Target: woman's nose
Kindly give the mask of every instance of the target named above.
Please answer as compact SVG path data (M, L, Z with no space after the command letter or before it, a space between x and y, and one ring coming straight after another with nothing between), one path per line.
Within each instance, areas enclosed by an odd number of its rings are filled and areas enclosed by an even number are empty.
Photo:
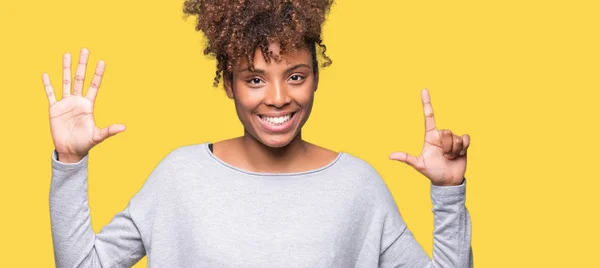
M285 83L273 83L267 89L264 100L265 104L274 106L278 107L282 107L291 101L290 95L288 93L288 89Z

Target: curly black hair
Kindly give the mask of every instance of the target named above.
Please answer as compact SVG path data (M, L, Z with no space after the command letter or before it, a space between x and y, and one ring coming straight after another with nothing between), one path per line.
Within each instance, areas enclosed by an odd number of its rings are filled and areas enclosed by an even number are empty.
M217 61L217 69L213 84L216 88L223 74L229 79L235 65L243 59L248 60L250 70L254 70L253 61L255 49L260 48L265 59L268 63L272 59L280 61L268 48L270 43L279 43L281 55L301 49L309 49L313 57L314 72L318 73L317 50L316 46L320 46L322 58L324 58L323 67L329 66L332 62L326 54L326 48L321 38L321 29L333 3L333 0L185 0L183 9L185 16L196 15L197 19L196 31L202 31L207 38L204 54L215 57Z

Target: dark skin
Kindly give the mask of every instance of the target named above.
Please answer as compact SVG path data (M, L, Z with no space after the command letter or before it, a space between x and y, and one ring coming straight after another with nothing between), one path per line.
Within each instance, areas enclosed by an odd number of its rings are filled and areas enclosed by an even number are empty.
M328 165L337 157L339 153L302 140L301 129L309 117L318 83L318 74L314 72L312 56L307 48L296 52L283 55L281 61L272 60L267 64L260 50L256 50L254 60L254 71L249 70L247 61L239 62L229 79L225 79L224 85L228 97L234 100L238 116L245 129L243 136L217 142L213 146L213 151L216 157L231 165L248 171L270 173L281 173L300 172L312 170ZM263 126L261 116L279 116L293 113L290 126L281 131L271 131ZM270 44L269 48L274 54L279 55L279 44Z
M306 49L285 56L283 61L266 63L258 49L255 53L255 72L248 70L247 63L242 62L235 70L231 80L224 81L227 95L235 101L237 113L245 129L243 136L215 144L215 155L233 166L256 172L274 172L278 173L307 171L324 166L334 160L338 153L315 145L302 140L300 130L309 117L318 83L318 75L312 71L311 53ZM437 130L428 89L423 89L421 95L425 120L425 138L422 152L417 157L404 152L393 152L389 158L409 165L428 178L435 186L450 186L462 184L466 168L466 151L470 144L470 136L466 134L459 136L446 129ZM261 127L259 115L266 113L283 114L297 112L293 126L288 131L280 133L270 133ZM276 44L270 44L269 49L277 55L280 47Z
M238 116L245 129L244 135L234 139L217 142L214 147L216 156L232 165L249 171L279 173L300 172L316 169L330 163L340 154L302 140L301 128L309 117L318 83L318 75L312 67L312 54L307 50L301 50L294 53L287 53L281 61L265 62L260 52L255 53L255 71L248 71L247 63L241 62L236 68L230 80L226 79L225 88L228 96L234 100ZM58 102L48 74L43 73L42 80L49 103L50 126L53 140L59 161L67 163L79 162L93 147L110 137L125 131L125 124L114 124L101 128L96 126L93 114L96 97L100 87L106 64L99 60L87 93L83 96L83 88L89 52L85 47L81 52L74 82L71 72L71 54L65 53L63 60L63 82L62 99ZM462 184L466 170L467 152L470 145L470 137L467 133L459 136L446 129L439 130L436 125L429 91L423 88L421 95L425 120L425 134L422 152L417 156L401 151L390 154L389 158L409 165L425 176L436 186L450 186ZM274 127L266 123L264 117L274 117L282 121L287 121L286 127ZM279 45L273 44L268 48L275 53L279 52Z

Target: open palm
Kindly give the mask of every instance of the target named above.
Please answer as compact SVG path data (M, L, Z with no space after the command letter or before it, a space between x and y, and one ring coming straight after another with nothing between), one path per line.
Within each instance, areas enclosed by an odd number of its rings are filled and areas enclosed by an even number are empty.
M470 136L466 134L461 136L454 135L450 130L437 130L432 107L428 90L424 89L421 93L425 119L425 139L422 152L419 156L413 156L405 152L395 152L390 155L390 159L397 160L405 163L411 166L431 180L432 184L439 186L443 186L458 185L462 183L466 170L466 166L467 156L466 151L470 144Z
M87 49L83 48L81 52L78 65L73 84L73 91L71 95L71 57L68 53L64 55L63 62L63 96L60 101L56 101L55 95L48 74L44 73L42 78L49 101L50 128L55 148L58 154L62 156L71 156L75 158L81 158L87 154L90 149L107 138L125 130L125 126L121 124L114 124L104 128L99 128L95 125L93 114L95 99L104 73L105 65L103 61L99 61L96 68L95 74L85 97L82 96L83 86L89 53Z

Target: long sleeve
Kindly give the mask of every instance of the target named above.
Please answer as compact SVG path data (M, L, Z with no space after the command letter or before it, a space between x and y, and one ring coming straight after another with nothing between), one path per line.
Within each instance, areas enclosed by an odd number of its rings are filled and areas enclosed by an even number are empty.
M402 267L429 268L468 268L473 267L473 259L471 245L471 224L470 217L465 205L466 180L459 186L431 186L431 195L434 217L434 230L433 259L429 258L423 249L403 222L395 202L388 201L386 226L384 226L383 237L384 244L382 248L379 267L393 267L398 268Z
M52 152L52 174L49 198L52 233L56 267L60 268L67 267L130 267L139 261L146 253L141 239L141 235L130 214L130 204L120 212L96 235L91 226L90 209L88 203L88 154L78 163L64 163L58 161L56 151Z

